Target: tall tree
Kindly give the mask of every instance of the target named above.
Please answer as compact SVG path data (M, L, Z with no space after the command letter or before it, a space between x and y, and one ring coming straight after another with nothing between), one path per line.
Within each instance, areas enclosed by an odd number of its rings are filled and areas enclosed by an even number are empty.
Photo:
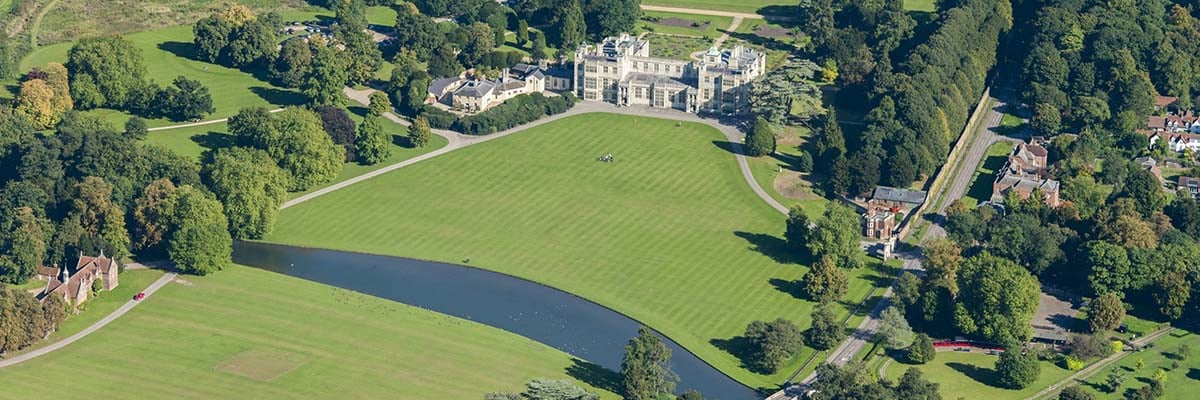
M431 129L427 119L421 115L415 119L412 125L410 125L408 135L409 143L414 147L420 148L427 145L432 135Z
M625 355L622 362L621 369L624 387L624 397L633 400L653 400L672 393L678 379L668 367L672 351L664 344L659 336L645 327L640 327L638 334L625 346Z
M218 14L215 14L197 21L193 26L193 42L195 46L195 56L201 60L212 63L216 63L221 56L222 52L228 45L230 37L236 27L233 23Z
M157 255L165 251L162 246L171 228L169 219L171 210L167 208L169 199L175 194L177 187L168 179L159 179L150 183L142 192L142 196L137 199L133 211L134 228L133 233L133 248L145 254Z
M130 239L124 224L125 220L124 208L113 200L113 186L100 177L88 176L81 182L75 185L70 215L78 218L80 226L85 234L102 242L107 254L117 258L129 255Z
M463 67L459 62L453 49L450 44L444 44L435 49L432 56L428 64L428 74L435 77L449 77L458 76L461 71L463 71Z
M836 317L830 307L816 307L811 316L811 324L809 328L803 332L805 344L815 349L822 350L827 350L838 344L845 336L845 327Z
M955 325L964 333L974 335L990 342L1011 346L1026 342L1032 335L1030 322L1038 307L1040 288L1038 281L1026 270L1013 262L985 253L970 258L965 261L959 275L959 292L955 314Z
M265 149L291 177L289 190L302 191L331 181L341 169L344 158L344 150L335 144L324 131L320 119L312 112L298 108L290 108L272 116L276 140L268 144Z
M1188 303L1191 296L1192 286L1188 281L1184 274L1177 272L1171 272L1163 275L1155 281L1153 296L1158 307L1161 315L1172 320L1179 319L1183 314L1184 308Z
M313 63L309 74L300 88L302 93L309 98L310 103L314 105L325 105L340 106L345 103L345 97L342 91L350 79L347 62L339 50L333 46L317 46L314 51Z
M273 81L280 86L292 88L299 87L311 72L313 60L313 54L309 44L303 38L292 38L283 42L279 54L271 65L270 73Z
M44 80L34 79L21 83L20 90L13 102L15 114L24 118L40 129L47 129L51 127L58 121L54 108L54 93Z
M280 207L287 198L288 176L275 163L265 151L246 147L234 147L216 150L211 156L211 160L205 163L204 174L206 184L223 204L233 238L247 240L260 239L271 230Z
M1111 292L1120 294L1132 284L1134 272L1126 250L1120 246L1101 241L1092 241L1085 246L1084 252L1087 264L1091 266L1091 271L1088 275L1089 286L1095 294L1102 294Z
M572 49L585 42L587 28L582 9L579 0L570 0L564 11L563 11L557 24L555 24L557 35L557 47L561 49Z
M1106 293L1096 298L1092 301L1088 311L1088 321L1091 332L1097 333L1111 330L1117 328L1122 321L1126 313L1125 306L1119 297L1114 293Z
M998 383L1007 388L1014 389L1022 389L1028 386L1038 379L1040 372L1040 364L1034 353L1023 354L1017 349L1009 349L1002 353L999 357L995 365L995 369Z
M397 18L394 31L397 42L402 44L414 53L420 61L429 61L435 50L443 44L444 37L438 30L437 24L428 16L420 13L415 5L411 3L404 3L397 7Z
M791 119L806 121L825 112L821 98L821 93L814 79L815 74L822 70L817 64L807 60L793 60L776 69L769 72L763 77L753 82L751 88L750 104L751 112L775 125L783 125Z
M535 61L540 61L547 58L546 50L546 38L544 33L540 32L533 32L532 44L530 48L530 57Z
M849 281L845 273L836 266L832 257L827 255L821 257L803 277L804 291L810 300L816 301L822 305L834 302L840 301L848 290Z
M489 25L481 23L475 23L469 26L468 31L467 41L458 55L463 65L470 67L475 67L480 65L480 61L495 47L494 37L492 29Z
M79 108L86 109L101 107L122 108L129 99L130 92L145 82L147 73L141 51L131 42L121 36L107 36L81 39L69 50L67 67L70 72L70 84L71 94Z
M529 27L527 21L524 19L519 19L517 29L515 33L515 37L516 43L519 47L524 47L529 41Z
M380 115L369 114L358 127L354 141L354 147L360 164L371 165L379 163L387 159L391 155L390 144L391 144L390 135L385 132L382 125Z
M222 204L212 196L190 185L181 186L168 201L170 210L172 231L167 246L167 256L182 272L199 275L203 275L220 270L231 263L232 242Z
M862 251L859 245L859 217L854 210L846 206L833 204L827 207L822 217L816 221L807 243L808 251L814 256L819 257L827 255L833 258L836 264L849 268L856 268L862 265Z
M906 357L908 361L919 364L925 364L934 359L936 355L936 351L933 345L932 340L926 333L919 333L915 338L912 344L906 349Z
M828 109L823 120L822 134L818 137L815 146L815 150L817 164L828 168L832 167L834 161L846 154L847 150L846 144L846 140L837 121L836 109L832 107Z
M621 33L633 31L637 20L641 17L640 0L589 0L584 7L583 12L586 17L586 28L592 39L599 40L605 37L618 35Z
M324 130L330 137L333 142L343 148L346 162L350 162L355 160L355 143L356 135L355 124L349 113L344 108L329 106L320 106L315 109L322 122L322 126Z
M774 131L766 120L758 116L750 132L746 135L745 142L745 147L747 155L758 157L773 154L776 150L776 137Z
M834 16L834 9L832 0L801 0L799 7L800 26L807 26L806 33L812 38L811 45L817 48L824 48L830 39L835 35Z
M891 306L884 310L881 315L881 323L876 333L876 338L888 348L893 349L901 349L910 346L914 340L914 334L903 314L897 307Z
M744 336L752 349L751 363L754 368L764 373L773 374L781 364L798 351L802 344L802 337L800 329L791 321L781 318L772 322L754 321L747 326Z

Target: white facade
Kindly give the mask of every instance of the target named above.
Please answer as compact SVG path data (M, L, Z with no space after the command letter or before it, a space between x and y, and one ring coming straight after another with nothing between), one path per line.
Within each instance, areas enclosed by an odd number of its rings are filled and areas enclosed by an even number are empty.
M584 100L609 102L619 105L641 105L660 108L672 108L690 112L703 112L741 113L749 110L749 84L766 72L766 57L763 53L741 46L723 50L714 48L704 53L699 61L684 61L650 57L650 44L647 40L623 34L618 37L611 37L596 45L581 46L576 52L574 70L573 86L577 96Z

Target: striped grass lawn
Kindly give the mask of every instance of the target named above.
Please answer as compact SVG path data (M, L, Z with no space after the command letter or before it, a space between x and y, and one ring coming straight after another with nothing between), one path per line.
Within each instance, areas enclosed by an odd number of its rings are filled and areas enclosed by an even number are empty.
M775 386L796 370L812 349L805 349L774 376L759 375L742 368L739 359L722 348L725 341L741 334L750 321L786 318L807 329L813 305L784 291L807 270L791 256L783 241L784 217L755 196L742 176L720 133L705 125L609 114L587 114L564 119L481 145L471 147L380 176L283 211L273 233L266 241L461 263L522 277L571 292L626 314L666 334L731 376L753 387ZM873 284L883 284L876 269L865 268L851 272L852 286L846 303L859 302ZM597 162L598 156L614 154L614 163ZM846 316L848 303L837 310Z
M519 336L479 324L369 296L251 268L238 266L204 277L184 277L188 284L171 283L131 312L97 332L65 348L0 372L0 399L83 399L106 398L151 399L446 399L478 399L490 391L518 391L526 380L536 377L567 379L567 369L575 363L569 355ZM605 398L618 398L609 392Z

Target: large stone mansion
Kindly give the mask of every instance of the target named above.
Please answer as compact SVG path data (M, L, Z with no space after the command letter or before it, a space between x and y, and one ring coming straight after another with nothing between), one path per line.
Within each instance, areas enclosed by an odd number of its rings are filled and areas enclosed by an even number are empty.
M766 54L741 46L722 50L715 47L701 54L697 62L650 57L650 41L623 33L620 37L609 37L599 44L582 46L576 51L572 85L577 96L584 100L610 102L621 106L640 105L661 108L671 108L693 113L702 112L739 113L747 112L749 107L749 87L751 82L766 72Z

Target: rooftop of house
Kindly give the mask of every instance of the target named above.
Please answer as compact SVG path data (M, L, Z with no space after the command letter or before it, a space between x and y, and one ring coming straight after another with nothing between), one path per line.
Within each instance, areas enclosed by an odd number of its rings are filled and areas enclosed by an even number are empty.
M630 73L622 80L621 84L629 84L650 85L661 86L684 87L690 87L695 85L685 82L682 80L666 76L644 73Z
M1158 165L1158 161L1153 158L1149 156L1144 156L1142 157L1138 157L1133 160L1136 163L1141 165L1145 167L1150 167Z
M872 199L879 200L900 202L914 204L922 204L926 199L927 193L923 191L916 191L905 189L883 186L877 186L873 194Z
M433 80L428 87L428 92L440 97L442 95L451 87L459 83L461 79L457 77L451 78L441 78Z
M1166 96L1156 96L1154 103L1156 107L1164 107L1169 106L1174 104L1178 101L1178 97Z
M1188 188L1193 191L1200 190L1200 178L1189 177L1185 176L1178 177L1177 186L1181 188Z
M491 93L496 88L496 84L494 82L487 80L472 80L466 82L454 92L454 96L471 97L481 98Z

